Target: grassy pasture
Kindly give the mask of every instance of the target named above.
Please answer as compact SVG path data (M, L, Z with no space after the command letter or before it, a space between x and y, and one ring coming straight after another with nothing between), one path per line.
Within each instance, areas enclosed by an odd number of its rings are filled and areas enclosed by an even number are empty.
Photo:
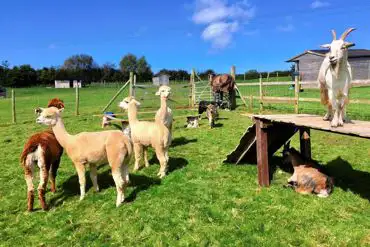
M64 121L68 131L73 134L85 131L100 130L100 118L91 116L99 112L118 88L81 88L80 116L74 116L74 93L72 89L51 89L33 88L17 90L18 124L10 124L10 99L0 100L0 149L2 154L0 158L1 169L0 182L0 228L1 246L167 246L370 246L370 168L369 164L370 141L315 131L312 132L312 157L325 165L335 180L336 185L333 195L326 199L310 196L302 196L282 187L290 175L279 168L280 158L278 152L270 164L276 167L271 187L262 189L258 187L256 176L256 166L247 164L238 166L222 164L222 160L235 147L244 131L251 123L250 119L239 114L245 109L241 106L232 112L220 112L220 118L215 129L209 129L206 120L202 120L200 129L184 129L185 118L175 120L173 145L170 150L170 174L160 181L156 176L159 166L151 151L150 155L152 166L130 174L132 183L126 193L127 202L119 208L115 207L115 188L108 166L101 167L98 172L98 181L101 191L97 193L92 192L90 179L87 174L87 196L80 203L78 179L73 165L67 156L63 155L57 179L57 194L48 192L46 198L51 207L48 212L41 212L39 202L35 200L36 212L26 213L26 186L18 159L24 143L30 135L46 128L35 124L33 110L35 106L44 106L50 98L57 96L65 101ZM157 108L160 101L150 97L154 90L141 90L137 96L142 99L143 110ZM174 87L174 101L171 108L186 103L187 89L179 85ZM190 114L191 110L174 110L175 116ZM118 113L117 102L123 98L119 97L109 109ZM292 146L298 147L298 136L292 139ZM279 104L272 111L285 111ZM358 95L365 95L359 90Z

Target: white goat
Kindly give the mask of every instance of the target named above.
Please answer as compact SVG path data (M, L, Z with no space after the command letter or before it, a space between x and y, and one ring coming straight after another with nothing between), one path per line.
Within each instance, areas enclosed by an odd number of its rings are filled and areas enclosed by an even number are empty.
M327 112L323 119L326 121L331 121L331 127L343 126L343 122L346 121L346 112L345 107L348 102L349 90L352 77L351 67L348 61L348 48L355 45L353 43L347 42L345 40L349 33L356 29L352 28L349 28L341 35L340 39L336 40L336 32L332 29L333 41L329 44L322 45L321 47L330 49L320 68L318 78L321 94L321 103L328 106ZM333 113L333 108L334 110L334 116Z

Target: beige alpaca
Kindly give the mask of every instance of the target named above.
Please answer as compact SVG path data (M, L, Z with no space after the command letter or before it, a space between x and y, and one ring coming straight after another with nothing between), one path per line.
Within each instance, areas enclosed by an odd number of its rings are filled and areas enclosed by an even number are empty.
M143 151L144 151L144 156L145 166L148 167L149 165L147 154L147 149L150 145L155 149L156 155L160 163L160 169L157 175L161 178L165 177L168 167L168 149L171 143L171 134L168 129L163 123L159 122L155 122L139 121L137 118L137 108L141 104L132 97L126 97L119 105L120 107L128 111L128 115L129 123L131 131L131 140L133 144L134 148L135 156L135 161L134 170L138 170L140 165L141 160Z
M132 147L130 141L121 131L115 130L96 132L83 132L76 135L70 135L66 130L61 117L61 113L63 109L59 110L54 107L43 109L41 107L41 113L35 122L51 126L56 138L60 144L66 151L69 157L74 164L78 174L81 194L80 200L84 199L86 186L85 173L85 166L90 165L90 175L95 191L99 191L97 180L97 166L103 164L108 164L111 166L113 178L116 185L117 195L116 206L119 206L124 200L124 191L126 186L129 181L128 165L132 152Z
M172 110L168 107L167 102L168 99L171 93L171 89L169 86L163 85L162 86L161 85L156 93L157 96L160 96L161 104L160 108L156 113L155 117L155 121L158 122L162 123L168 128L171 133L171 137L172 135L172 125L173 119Z

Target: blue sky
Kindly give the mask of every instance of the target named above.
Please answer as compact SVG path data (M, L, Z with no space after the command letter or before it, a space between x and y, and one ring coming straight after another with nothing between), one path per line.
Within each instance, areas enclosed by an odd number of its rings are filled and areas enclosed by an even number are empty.
M282 1L270 0L156 0L119 0L91 1L81 0L47 1L13 0L0 3L0 60L8 60L12 65L27 64L37 67L61 65L68 56L81 53L91 54L99 65L109 61L118 64L123 55L130 52L138 56L145 56L155 72L163 68L189 70L194 67L198 70L213 69L220 73L229 71L230 65L236 65L237 71L241 72L250 69L265 70L285 69L290 67L285 60L307 49L318 49L319 45L331 41L330 29L335 28L339 34L349 27L354 27L358 29L349 35L348 40L356 43L356 48L370 49L370 20L368 15L370 8L370 0L286 0Z

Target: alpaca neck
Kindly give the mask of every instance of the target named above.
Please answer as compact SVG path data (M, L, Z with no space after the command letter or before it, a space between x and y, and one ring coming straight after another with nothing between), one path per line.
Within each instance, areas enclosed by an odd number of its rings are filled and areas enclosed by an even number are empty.
M129 124L131 125L133 123L138 122L137 113L137 105L136 107L135 103L129 103L128 108L128 114Z
M160 107L162 111L165 110L167 110L167 99L163 97L161 97L161 106Z
M70 138L70 134L66 131L63 121L60 117L58 117L56 125L53 126L52 129L57 140L63 148L67 148L66 147L68 143L68 139Z

